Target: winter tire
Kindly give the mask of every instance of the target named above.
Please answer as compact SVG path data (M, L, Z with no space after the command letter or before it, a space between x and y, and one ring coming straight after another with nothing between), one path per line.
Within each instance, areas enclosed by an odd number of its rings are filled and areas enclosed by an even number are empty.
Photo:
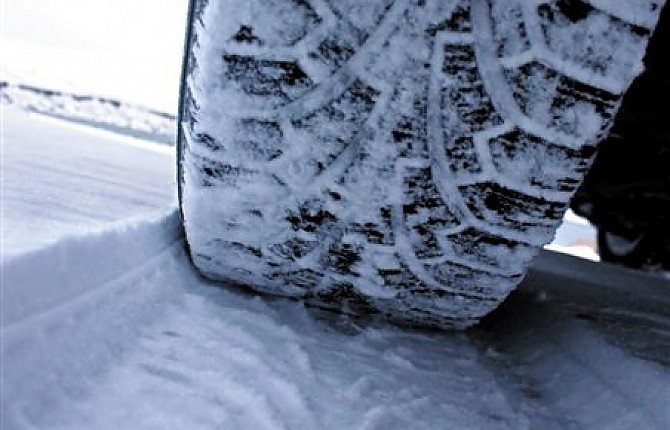
M663 0L557 0L194 0L192 6L182 92L179 151L180 203L193 263L207 277L248 286L258 291L294 297L349 313L378 312L402 323L442 327L468 327L497 306L522 279L535 254L551 239L602 138L606 135L622 96L640 70L647 41L658 19Z

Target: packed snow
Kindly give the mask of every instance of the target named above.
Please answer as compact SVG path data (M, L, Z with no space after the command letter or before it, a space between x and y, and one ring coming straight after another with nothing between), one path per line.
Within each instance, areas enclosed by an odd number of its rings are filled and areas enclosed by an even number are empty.
M209 283L198 276L188 260L173 200L173 157L166 146L128 138L3 106L3 226L2 299L3 425L9 429L228 428L271 429L292 428L321 429L470 429L560 429L565 428L664 429L670 427L670 369L666 359L670 350L670 322L667 314L637 315L632 326L615 318L603 324L585 310L577 313L548 294L518 293L481 327L466 333L423 331L394 326L377 319L356 319L305 307L301 302L257 296L231 286ZM631 339L610 328L612 324L636 329ZM612 307L609 315L628 311L624 308ZM651 346L640 353L639 343Z

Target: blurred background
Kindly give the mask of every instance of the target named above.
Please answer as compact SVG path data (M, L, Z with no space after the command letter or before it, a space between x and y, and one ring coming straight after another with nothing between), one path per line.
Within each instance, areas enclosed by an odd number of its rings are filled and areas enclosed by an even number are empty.
M168 113L176 113L179 77L188 0L0 0L2 11L2 52L0 66L4 80L64 91L87 93L124 100Z

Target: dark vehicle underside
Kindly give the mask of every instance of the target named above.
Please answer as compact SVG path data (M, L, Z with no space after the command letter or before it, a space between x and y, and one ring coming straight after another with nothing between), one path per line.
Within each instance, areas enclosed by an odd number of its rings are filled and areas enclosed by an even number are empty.
M637 268L670 268L670 60L668 56L670 45L670 10L666 9L662 15L656 32L650 42L645 60L646 70L630 87L608 138L600 147L598 156L571 204L574 211L590 220L598 229L598 246L601 260Z

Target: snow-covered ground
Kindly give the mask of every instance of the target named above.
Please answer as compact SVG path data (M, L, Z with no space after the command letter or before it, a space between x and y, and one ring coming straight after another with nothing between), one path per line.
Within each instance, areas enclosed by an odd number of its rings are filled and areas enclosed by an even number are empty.
M174 115L167 114L118 100L100 97L95 95L78 94L6 82L0 82L0 103L11 105L21 110L28 111L108 130L117 133L164 143L170 145L174 145L176 138L176 119Z
M354 319L307 308L296 302L255 296L226 285L215 285L200 278L188 262L175 209L174 148L126 136L164 138L170 126L161 120L175 114L186 0L0 0L2 31L1 81L10 83L12 102L3 99L1 129L2 237L2 362L1 429L297 429L670 429L670 319L666 295L652 295L644 306L616 290L607 290L596 303L581 284L550 286L541 269L482 326L467 333L443 333L394 327L376 319ZM593 258L593 228L569 214L551 248ZM40 98L19 89L18 84L70 93ZM583 260L562 260L563 272L585 270ZM124 101L121 109L100 101L100 97ZM169 113L167 117L151 114L152 109ZM556 264L549 253L544 266Z
M0 162L3 189L2 242L3 254L12 255L41 247L68 234L100 229L113 221L142 216L173 206L175 199L174 148L119 135L97 129L18 110L12 106L0 105L2 112L2 155Z
M215 285L200 278L189 265L174 204L174 158L170 148L20 111L4 104L2 128L3 251L2 274L2 424L9 429L227 428L264 429L490 429L670 429L670 319L667 300L654 298L647 308L606 299L614 293L607 291L596 310L563 303L578 296L579 285L565 285L568 298L552 296L537 277L534 286L513 295L500 311L469 333L444 333L396 327L375 319L354 319L303 307L299 302L255 296L226 285ZM580 240L568 223L567 236Z

